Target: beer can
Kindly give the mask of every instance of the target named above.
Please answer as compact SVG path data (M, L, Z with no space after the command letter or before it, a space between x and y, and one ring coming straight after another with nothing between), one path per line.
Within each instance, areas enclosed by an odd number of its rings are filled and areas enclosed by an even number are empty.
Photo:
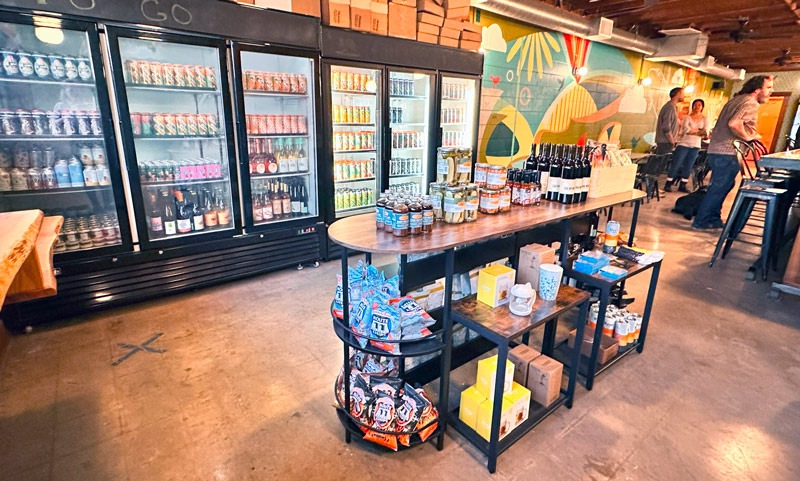
M173 64L173 69L175 77L175 85L179 87L183 87L187 86L186 73L186 67L181 64Z
M27 170L27 184L29 190L41 190L43 187L43 183L40 169L34 168L36 167L32 167Z
M68 56L63 57L64 61L65 76L66 80L73 80L78 79L77 61L74 57ZM138 63L141 64L141 62Z
M246 117L246 132L249 136L250 135L254 133L253 128L253 115L251 114L246 114L245 119Z
M99 185L111 185L110 177L110 173L107 165L101 164L101 165L95 165L96 177Z
M56 182L58 187L62 188L71 187L68 165L66 159L60 159L54 163L54 170L56 177Z
M165 114L157 113L152 115L152 127L153 135L160 136L167 135L167 131L165 119ZM142 123L144 131L144 113L143 115Z
M175 114L164 114L163 117L165 128L166 135L171 136L177 136L177 127L175 118Z
M57 136L63 135L63 124L59 112L52 110L48 110L45 115L46 117L46 128L50 135ZM0 116L2 116L1 112Z
M103 132L102 128L102 124L99 112L97 110L88 112L89 117L91 134L96 136L100 136Z
M341 151L347 151L351 150L350 141L350 137L348 133L341 133Z
M354 90L354 74L351 72L347 72L346 75L346 86L345 90L352 91Z
M2 71L6 76L13 77L19 75L18 57L14 52L8 50L0 52L0 60L2 60Z
M298 116L298 133L302 134L306 134L308 132L307 127L307 122L306 117L305 115L302 115Z
M191 66L186 65L183 66L184 76L186 87L190 87L192 88L197 87L197 81L194 68Z
M177 135L181 135L184 136L188 135L188 127L186 119L183 114L177 114L175 117L175 121L176 125Z
M165 63L162 65L164 85L169 86L176 86L175 77L175 66L172 64Z
M107 161L105 153L105 149L101 143L94 143L91 148L91 152L93 163L96 165L106 165Z
M34 125L33 127L32 117L30 112L22 109L16 110L17 123L19 126L19 134L24 135L35 135Z
M255 90L255 79L251 70L247 70L243 72L243 86L245 90Z
M282 115L281 118L281 132L279 133L292 133L291 130L291 115Z
M356 133L353 137L351 141L352 142L351 147L354 150L362 150L362 137L361 133Z
M361 148L365 150L370 150L373 148L371 139L372 133L367 131L362 131L360 135L361 137L361 143L362 147Z
M269 73L261 73L260 76L263 80L263 90L269 92L273 92L276 90L274 80L273 74Z
M333 136L333 148L334 152L338 152L344 150L342 147L342 138L341 133L336 132Z
M217 116L214 114L206 114L208 134L211 135L217 135L219 131L219 126Z
M53 167L44 167L41 171L42 189L54 189L58 187L55 172Z
M281 90L283 92L292 92L291 85L290 75L286 73L281 73L280 76L282 85Z
M91 126L88 114L86 111L75 111L75 118L79 135L88 136L92 134Z
M0 192L12 191L13 187L11 175L11 169L7 168L0 168Z
M273 134L277 133L276 122L276 116L274 115L266 115L266 129L265 133L268 134Z
M208 67L204 67L206 79L206 85L208 88L215 89L217 88L216 71L214 67L206 66Z
M137 84L141 83L141 77L139 67L139 61L131 59L125 62L125 72L127 76L127 79L130 84Z
M154 131L153 127L152 116L148 113L141 113L141 130L143 136L152 136Z
M187 114L186 117L187 125L187 129L188 135L193 136L198 136L198 123L196 114Z
M370 79L370 75L366 74L362 74L361 77L360 86L359 90L362 92L367 92L367 85Z
M87 186L98 186L97 171L93 165L88 165L84 167L83 171L84 183Z
M92 80L93 74L90 60L87 58L77 58L77 66L79 79L86 82Z
M290 118L290 133L293 134L298 134L299 132L299 126L298 115L291 115Z
M152 85L153 83L151 67L149 62L143 61L139 61L138 63L140 75L140 83L144 85ZM77 74L77 63L75 67ZM69 75L69 70L67 70L67 71Z
M332 80L332 89L335 90L344 90L341 88L340 77L340 72L335 70L333 70L331 74Z
M43 151L43 159L44 165L49 166L53 166L55 163L55 150L51 146L47 146Z
M13 166L22 169L26 169L31 167L29 151L25 147L17 146L14 151L14 155Z
M83 167L79 160L74 156L70 158L68 164L68 168L71 186L74 187L80 187L84 186Z
M21 191L28 190L28 181L27 170L15 167L11 171L10 173L12 188L13 191Z
M299 88L297 76L296 74L288 74L289 84L290 88L290 92L294 93L298 93L299 92Z
M194 66L193 68L195 76L196 82L198 88L206 88L208 87L205 68L204 66Z
M0 168L10 168L13 164L13 155L11 151L8 147L0 147Z
M269 115L265 115L256 115L257 123L256 134L265 134L269 133L268 131L267 124Z
M306 93L307 91L307 80L306 76L302 74L298 74L297 76L298 84L298 92L301 93Z
M65 72L63 60L61 56L57 55L50 55L48 61L49 59L50 73L54 80L63 80L65 77Z
M34 77L34 68L33 61L30 54L23 52L18 52L17 57L19 72L22 77Z
M63 129L63 135L67 136L71 136L77 134L77 129L75 123L75 117L72 111L62 110L59 112Z
M33 127L34 131L34 135L41 136L46 135L47 131L47 123L44 112L40 110L33 110L31 113L31 120Z
M208 128L207 119L205 114L198 114L196 115L198 135L203 136L208 135Z

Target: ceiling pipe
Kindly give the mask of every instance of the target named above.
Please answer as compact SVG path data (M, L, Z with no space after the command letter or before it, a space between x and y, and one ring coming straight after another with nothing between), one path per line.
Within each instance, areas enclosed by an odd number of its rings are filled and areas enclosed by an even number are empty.
M596 19L586 18L563 10L540 1L524 0L472 0L472 6L488 12L526 23L585 38L591 37L596 31ZM658 51L665 39L649 39L615 27L609 39L595 40L615 47L640 53L646 56L652 56ZM743 70L730 68L715 64L713 57L707 57L699 60L687 60L676 63L713 75L728 79L737 79L743 76Z

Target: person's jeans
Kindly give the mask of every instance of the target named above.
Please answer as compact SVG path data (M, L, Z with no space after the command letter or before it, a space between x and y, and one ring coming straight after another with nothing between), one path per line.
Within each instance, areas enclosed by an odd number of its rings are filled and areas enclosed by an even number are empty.
M698 227L707 227L712 225L721 223L721 208L724 201L734 185L736 177L739 172L739 164L735 155L715 154L707 154L707 161L712 173L711 180L708 190L699 207L698 212L693 222L693 226Z
M672 157L672 163L667 175L668 179L673 179L680 178L686 181L691 173L694 164L697 158L699 152L699 148L694 148L680 145L676 147Z
M673 151L673 144L669 143L657 143L656 146L655 154L658 155L662 155L670 153Z

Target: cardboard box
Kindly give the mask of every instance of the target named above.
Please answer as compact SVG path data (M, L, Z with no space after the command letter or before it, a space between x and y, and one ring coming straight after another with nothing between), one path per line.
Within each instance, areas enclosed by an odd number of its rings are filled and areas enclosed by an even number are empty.
M488 399L480 405L477 422L477 430L478 434L488 441L490 439L492 416L493 404L491 399ZM512 429L512 405L504 396L502 402L499 433L499 439L503 439Z
M425 23L417 23L417 30L418 34L421 33L432 35L436 35L438 37L440 31L440 27L433 25Z
M415 18L417 14L416 7L407 6L394 3L389 3L388 8L389 21L388 34L391 36L416 40L417 35Z
M388 35L388 3L381 1L371 1L371 27L370 29L371 33L381 35Z
M440 36L438 38L438 43L441 45L455 48L459 48L459 44L458 40L452 38Z
M475 386L482 395L488 399L493 399L495 386L498 356L496 355L491 357L478 361L477 377ZM513 385L514 367L513 362L506 360L506 369L503 390L504 394L509 393Z
M418 12L427 12L437 16L444 17L444 8L437 4L432 0L418 0L416 5Z
M531 391L533 400L545 407L549 406L559 397L561 385L563 366L561 363L545 355L541 355L529 364L528 379L526 385Z
M483 29L482 25L472 23L468 21L461 21L461 30L463 30L478 33L482 33Z
M469 7L471 3L471 0L443 0L443 6L448 9L458 8Z
M438 36L424 33L418 33L417 36L417 40L421 42L424 42L434 44L438 44L439 38Z
M444 21L444 17L437 16L426 12L422 12L417 15L417 21L420 23L424 23L441 27Z
M318 0L292 0L292 12L300 14L318 17L322 16L321 15L321 2Z
M481 42L477 42L464 40L460 40L460 48L474 51L478 51L479 50L481 46Z
M480 270L479 272L477 297L479 301L494 308L500 305L507 304L509 300L509 292L514 283L516 273L514 269L501 265L494 265Z
M613 167L593 168L591 172L588 196L590 198L602 197L619 193L630 192L633 188L636 179L637 165L635 164Z
M477 431L477 425L479 409L481 404L487 400L477 389L474 385L462 391L460 398L459 419L472 429Z
M470 6L460 8L447 8L445 11L445 18L454 19L469 19Z
M514 381L524 386L527 384L529 365L532 361L539 357L541 353L535 349L523 344L521 344L509 351L508 358L514 365Z
M619 342L611 337L601 333L600 346L598 353L598 363L603 365L617 354L619 349ZM589 326L585 326L584 331L584 341L581 345L581 354L588 358L591 354L592 347L594 339L594 329ZM577 330L573 329L570 333L568 343L569 348L574 348L575 341Z
M543 264L551 264L555 262L555 251L553 248L539 244L530 244L521 248L518 259L518 270L516 283L523 284L529 282L532 288L538 292L539 284L539 267Z
M415 7L416 9L416 4L417 0L390 0L390 3L401 5Z
M350 0L350 29L358 31L369 32L372 30L371 17L371 0Z
M462 24L463 22L459 20L448 19L444 19L443 24L442 26L445 28L449 28L455 30L462 30Z
M511 392L505 395L504 397L511 405L511 417L510 422L512 431L526 420L529 418L529 412L531 396L531 391L520 384L515 382L513 384Z
M445 37L446 37L458 40L460 36L461 32L460 30L456 30L447 28L446 27L442 27L440 32L440 36Z
M460 38L464 40L481 42L482 40L482 34L463 30L461 32L461 36Z
M350 28L350 8L348 0L335 1L327 0L322 0L321 9L322 23L326 25L337 27L346 28Z
M292 12L292 0L255 0L253 3L254 5L266 8Z
M237 2L235 3L243 4L254 5L254 0L234 0Z

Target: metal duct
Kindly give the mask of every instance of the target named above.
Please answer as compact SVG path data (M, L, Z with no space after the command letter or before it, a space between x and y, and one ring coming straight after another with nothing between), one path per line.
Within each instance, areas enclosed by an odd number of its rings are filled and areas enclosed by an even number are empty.
M537 0L473 0L473 7L518 21L547 28L553 30L586 38L592 34L595 20L565 11ZM624 30L615 28L610 39L601 42L615 47L640 53L649 56L655 54L664 40L644 38ZM714 64L703 59L695 62L676 62L709 74L729 79L739 78L741 70L736 70Z

